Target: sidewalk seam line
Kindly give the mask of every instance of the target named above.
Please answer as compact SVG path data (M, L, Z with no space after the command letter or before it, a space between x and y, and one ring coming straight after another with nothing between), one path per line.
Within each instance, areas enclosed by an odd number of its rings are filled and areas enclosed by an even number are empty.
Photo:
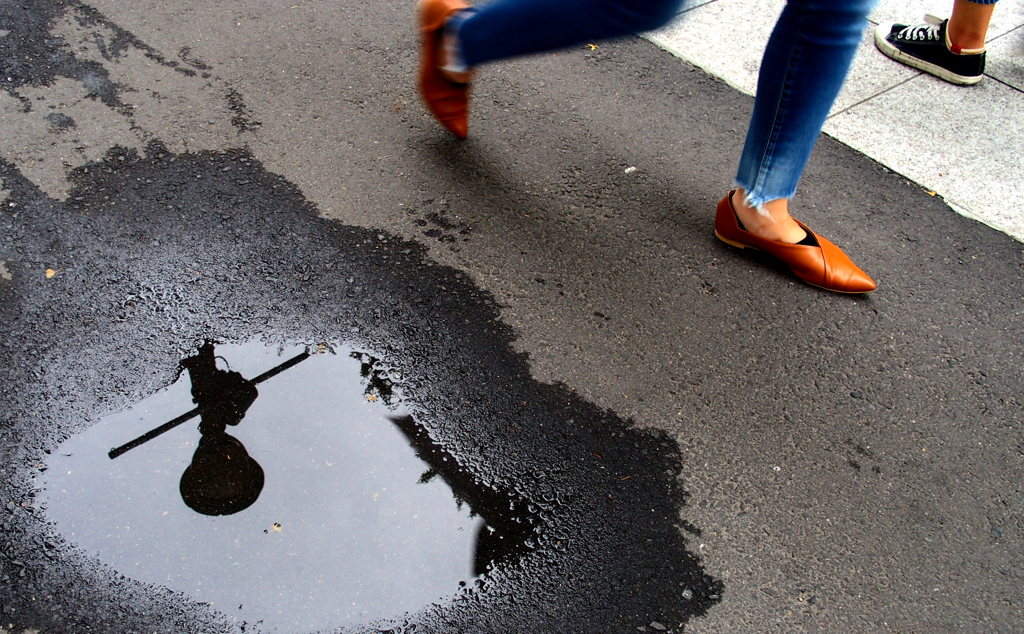
M898 83L868 97L866 97L828 116L827 119L832 119L853 109L854 108L904 85L922 75L919 71L918 73Z
M990 80L1001 84L1017 92L1024 93L1024 89L1018 87L1014 85L1008 83L994 76L987 74L984 75Z

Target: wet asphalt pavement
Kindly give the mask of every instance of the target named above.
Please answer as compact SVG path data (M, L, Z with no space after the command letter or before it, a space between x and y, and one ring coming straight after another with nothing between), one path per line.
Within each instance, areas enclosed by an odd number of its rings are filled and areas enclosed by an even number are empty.
M38 489L58 444L174 383L181 363L205 341L298 346L326 343L371 353L398 383L411 418L406 434L456 465L444 478L490 506L530 508L531 545L441 601L349 630L530 632L739 631L1016 631L1022 627L1022 329L1024 325L1024 250L1019 242L953 214L940 200L837 143L823 138L804 179L796 215L845 248L880 284L871 296L836 296L799 284L782 269L719 244L709 230L713 207L729 184L752 102L641 40L607 43L483 69L477 84L469 141L450 140L424 113L411 86L417 62L411 5L357 6L343 2L125 3L36 0L0 3L0 355L0 461L0 625L11 631L198 632L253 630L198 598L145 582L78 547L49 516Z

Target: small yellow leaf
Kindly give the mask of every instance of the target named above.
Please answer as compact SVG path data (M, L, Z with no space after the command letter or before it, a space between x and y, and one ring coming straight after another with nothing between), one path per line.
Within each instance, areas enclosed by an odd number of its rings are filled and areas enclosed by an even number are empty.
M935 191L929 191L927 192L930 196L934 196L933 197L937 195L937 192Z
M45 275L47 279L49 279L53 277L57 274L57 271L53 269L48 268L47 270L46 268Z
M378 400L378 396L374 394L368 394L366 397L367 401L371 402L375 402Z
M588 43L587 45L590 50L592 51L597 50L598 46L597 45L592 43Z

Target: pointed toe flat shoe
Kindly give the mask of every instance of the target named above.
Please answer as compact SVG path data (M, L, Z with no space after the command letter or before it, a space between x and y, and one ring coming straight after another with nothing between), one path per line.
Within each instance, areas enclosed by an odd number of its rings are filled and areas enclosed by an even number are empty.
M731 192L718 205L714 223L715 235L722 241L737 248L749 248L764 252L783 262L797 277L809 284L831 291L843 293L868 293L876 288L875 282L845 255L842 250L830 241L816 234L803 223L798 222L815 244L793 244L762 238L744 229L740 224L731 201Z
M468 134L468 116L469 84L450 81L443 75L437 64L441 38L445 23L451 15L471 6L461 0L421 0L418 9L419 26L421 33L421 62L418 85L420 94L432 115L459 139L465 139Z

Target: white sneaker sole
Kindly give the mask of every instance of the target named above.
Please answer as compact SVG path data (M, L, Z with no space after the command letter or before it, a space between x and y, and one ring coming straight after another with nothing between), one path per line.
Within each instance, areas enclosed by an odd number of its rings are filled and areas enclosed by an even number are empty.
M959 85L972 85L981 81L983 75L973 76L965 76L954 73L940 66L920 59L904 52L890 43L886 38L894 23L882 23L875 29L874 36L875 45L884 55L904 64L931 74L951 83Z

